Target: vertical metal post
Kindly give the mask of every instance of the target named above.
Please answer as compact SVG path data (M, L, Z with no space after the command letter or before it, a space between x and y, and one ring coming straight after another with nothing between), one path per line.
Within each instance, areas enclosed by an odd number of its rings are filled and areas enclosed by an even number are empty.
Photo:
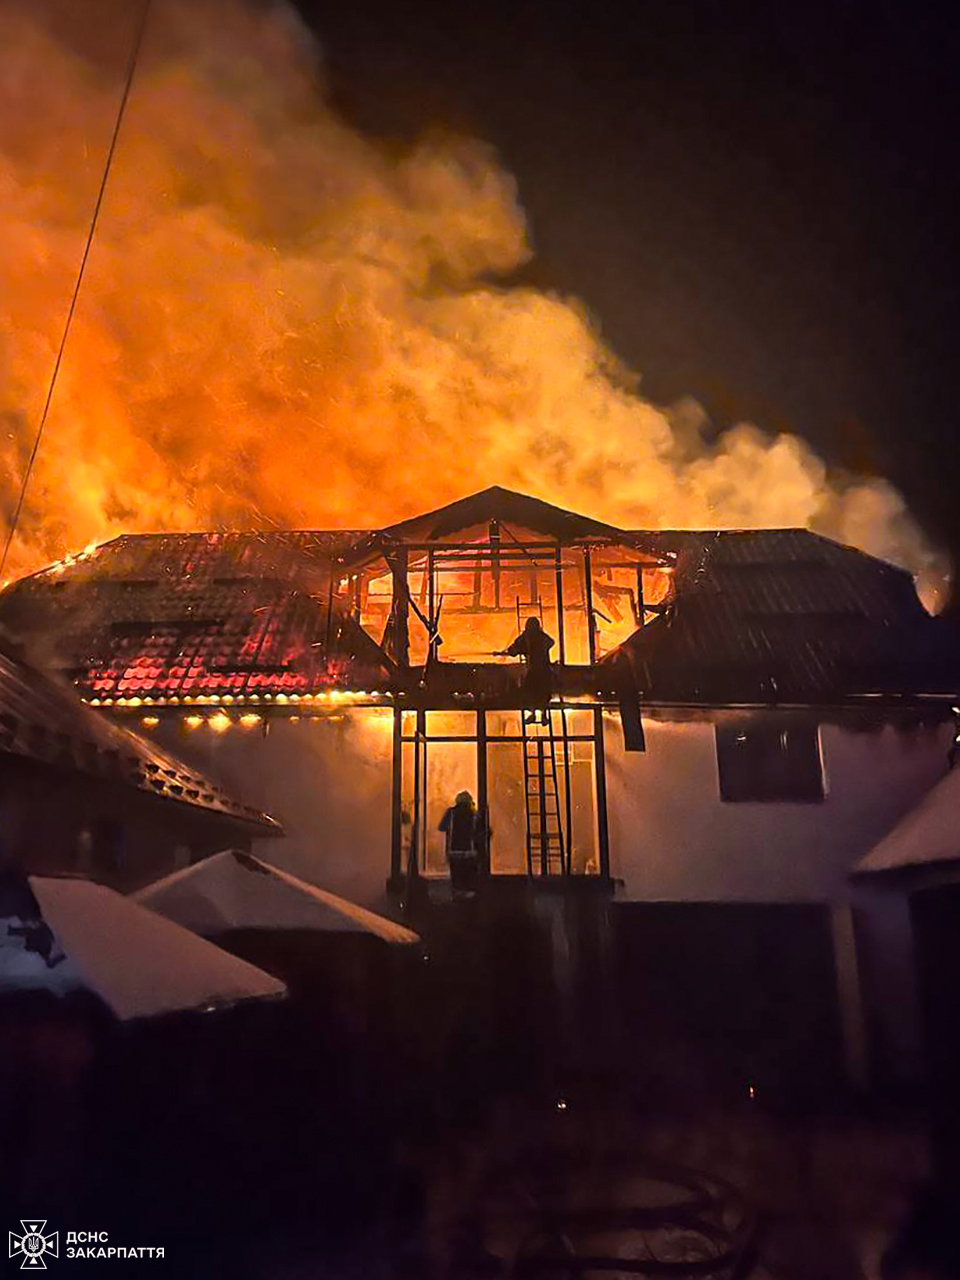
M561 666L565 664L566 653L565 648L562 566L562 548L558 545L555 555L555 586L557 617L558 635L559 661Z
M570 744L568 735L567 714L565 704L561 703L561 719L564 762L566 836L565 847L565 874L570 875L572 871L573 832L572 827L572 812Z
M645 624L645 608L643 578L643 569L642 565L638 564L637 569L637 598L638 620L638 627L642 628Z
M593 602L592 577L592 564L589 546L584 546L583 551L585 586L585 603L587 612L588 630L589 662L591 666L597 663L597 647L596 624Z
M402 804L402 709L395 703L393 711L392 778L391 868L391 882L397 885L403 872L402 863L402 845L403 825L401 820Z
M431 630L428 635L427 662L427 670L432 664L432 660L435 656L435 641L434 628L436 623L435 614L435 582L434 551L430 549L427 556L427 615Z
M607 804L605 761L603 725L603 707L597 704L594 708L594 745L599 863L600 875L605 878L609 878L609 834Z
M500 529L498 520L491 520L489 527L489 534L491 550L491 568L494 591L494 608L498 610L501 606L501 597L500 590L501 586L500 535Z
M418 868L425 871L426 829L426 779L427 761L425 713L424 709L417 709L414 751L414 807L412 836Z
M539 804L539 829L541 876L546 877L549 873L549 866L546 811L546 796L544 750L544 743L542 737L535 738L537 750L537 773Z
M835 972L843 1048L848 1080L865 1091L869 1083L869 1052L852 912L849 904L832 908L831 917Z
M477 771L478 809L483 825L483 845L480 851L481 876L486 877L490 871L490 835L488 791L486 712L482 706L476 711L477 721Z

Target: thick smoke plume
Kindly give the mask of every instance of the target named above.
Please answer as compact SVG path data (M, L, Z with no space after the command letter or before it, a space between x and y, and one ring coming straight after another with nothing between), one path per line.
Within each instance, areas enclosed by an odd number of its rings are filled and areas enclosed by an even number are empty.
M738 425L706 448L690 405L666 412L643 399L581 305L505 282L531 252L515 184L482 143L438 136L403 152L374 143L337 117L325 98L317 48L287 6L228 0L156 0L65 363L8 571L22 572L122 531L216 527L363 527L390 522L492 483L505 484L628 527L809 525L921 572L938 567L896 493L884 483L835 480L801 439ZM9 519L34 434L113 125L135 8L124 0L0 2L0 502Z

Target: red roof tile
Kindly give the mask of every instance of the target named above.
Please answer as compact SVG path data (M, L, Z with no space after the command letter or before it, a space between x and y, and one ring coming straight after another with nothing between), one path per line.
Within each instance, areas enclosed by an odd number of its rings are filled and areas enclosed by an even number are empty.
M73 691L48 678L10 652L0 649L0 752L129 785L141 791L256 827L258 835L281 834L281 828L271 817L235 799L208 778L164 750L106 719L81 701Z

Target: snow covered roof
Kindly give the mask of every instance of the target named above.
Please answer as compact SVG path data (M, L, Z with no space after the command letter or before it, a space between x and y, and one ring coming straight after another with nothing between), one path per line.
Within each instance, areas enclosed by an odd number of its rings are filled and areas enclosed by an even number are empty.
M252 999L275 998L286 994L285 983L106 887L82 879L31 877L12 898L8 892L0 925L0 989L44 988L61 993L81 988L96 993L121 1021L189 1010L203 1011Z
M237 851L224 851L145 887L133 896L136 902L202 935L213 935L231 929L306 929L324 932L365 932L393 944L411 944L419 941L418 935L390 920L306 882L251 855Z
M931 789L924 798L884 836L856 866L855 874L863 874L928 867L940 863L960 862L960 768L954 768Z

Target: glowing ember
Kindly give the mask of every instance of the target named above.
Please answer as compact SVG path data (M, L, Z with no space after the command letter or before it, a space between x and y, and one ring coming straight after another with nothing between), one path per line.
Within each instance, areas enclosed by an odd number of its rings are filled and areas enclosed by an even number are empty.
M626 527L811 525L917 570L936 564L896 494L881 481L834 487L811 450L793 435L771 438L744 424L697 448L699 419L689 406L668 413L645 401L578 305L528 288L493 287L530 257L525 224L512 180L485 146L457 139L426 143L401 154L376 146L337 118L322 95L316 49L289 9L230 0L170 0L155 6L71 340L10 563L13 573L30 570L93 538L146 529L378 526L434 505L494 482L532 492ZM0 11L0 40L6 73L0 82L0 393L3 508L10 512L30 447L110 135L123 60L112 37L127 27L128 7L116 0L71 7L41 2ZM102 57L91 52L95 32L103 32Z

